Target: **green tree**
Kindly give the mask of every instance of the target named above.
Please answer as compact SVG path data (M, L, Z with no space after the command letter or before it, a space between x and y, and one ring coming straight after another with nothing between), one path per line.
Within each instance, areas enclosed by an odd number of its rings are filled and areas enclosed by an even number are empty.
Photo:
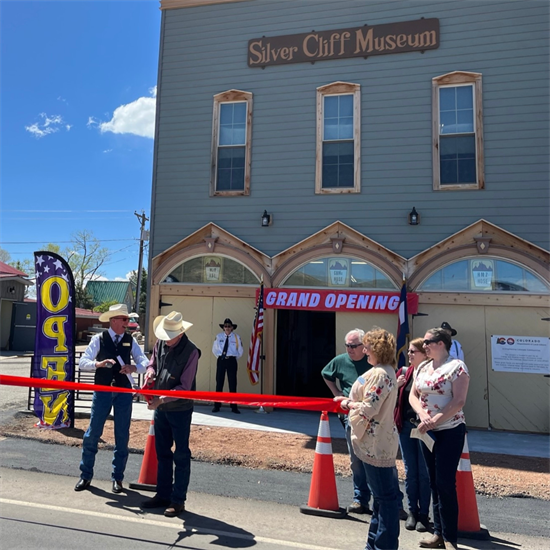
M104 302L101 304L93 308L94 311L99 313L103 313L109 310L110 306L114 305L118 303L115 299L110 301Z
M0 261L7 264L10 264L11 256L9 252L4 249L0 247Z
M147 288L147 270L144 268L142 268L142 272L140 284L139 305L139 311L135 312L141 315L141 314L145 314L146 310ZM135 290L137 286L137 276L138 270L133 270L129 275L129 280Z
M105 262L109 255L109 250L101 245L100 241L96 239L91 231L84 230L76 232L72 236L72 245L66 249L63 254L71 268L75 282L75 296L76 306L85 309L92 309L94 305L92 298L86 289L86 285L89 280L94 280L103 274L100 268Z

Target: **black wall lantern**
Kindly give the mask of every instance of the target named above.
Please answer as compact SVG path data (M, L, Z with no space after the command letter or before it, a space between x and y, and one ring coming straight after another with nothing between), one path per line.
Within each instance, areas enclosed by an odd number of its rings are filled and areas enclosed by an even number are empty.
M419 225L420 221L420 216L418 212L416 210L414 206L412 210L409 214L408 217L408 221L409 225Z
M262 213L261 222L261 226L264 227L271 225L271 218L272 218L270 214L269 215L265 209L263 215Z

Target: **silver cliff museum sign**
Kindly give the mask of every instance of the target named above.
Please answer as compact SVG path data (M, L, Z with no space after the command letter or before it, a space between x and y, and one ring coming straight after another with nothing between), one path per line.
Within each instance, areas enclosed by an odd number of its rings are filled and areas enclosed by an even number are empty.
M400 53L437 49L439 45L439 19L433 18L394 23L335 30L323 31L273 37L265 37L248 40L248 67L254 67L319 61Z

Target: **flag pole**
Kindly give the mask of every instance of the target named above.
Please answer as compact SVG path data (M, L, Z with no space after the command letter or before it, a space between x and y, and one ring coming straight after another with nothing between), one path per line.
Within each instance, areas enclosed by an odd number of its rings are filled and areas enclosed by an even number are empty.
M264 392L263 390L264 384L264 358L265 360L264 351L264 344L265 322L265 315L264 317L264 328L262 334L261 342L260 361L260 389L262 396ZM267 414L262 405L254 412L262 414ZM263 275L262 273L260 282L263 287Z

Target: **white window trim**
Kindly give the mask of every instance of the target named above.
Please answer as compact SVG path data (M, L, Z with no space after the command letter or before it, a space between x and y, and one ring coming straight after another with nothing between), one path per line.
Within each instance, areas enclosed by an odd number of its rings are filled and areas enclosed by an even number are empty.
M211 173L210 196L241 196L250 194L251 155L252 123L253 93L239 90L230 90L214 95L213 112L212 144L211 155ZM245 151L245 162L244 189L240 190L217 190L217 170L219 125L220 105L226 103L231 103L233 102L247 102L247 108L246 134Z
M484 171L483 121L482 100L482 74L478 73L457 71L439 76L432 79L432 110L433 132L433 189L442 191L484 189L485 184ZM473 85L474 99L474 118L476 153L476 183L460 184L441 184L440 177L440 159L439 150L440 144L439 121L439 88L447 86L458 86L467 84Z
M316 166L315 189L315 194L327 194L360 193L361 189L361 151L360 138L361 134L360 85L358 84L343 82L335 82L317 88L317 120L316 143ZM354 186L347 188L323 188L322 184L323 162L323 137L324 115L324 97L331 95L342 95L345 94L353 94L354 154Z

